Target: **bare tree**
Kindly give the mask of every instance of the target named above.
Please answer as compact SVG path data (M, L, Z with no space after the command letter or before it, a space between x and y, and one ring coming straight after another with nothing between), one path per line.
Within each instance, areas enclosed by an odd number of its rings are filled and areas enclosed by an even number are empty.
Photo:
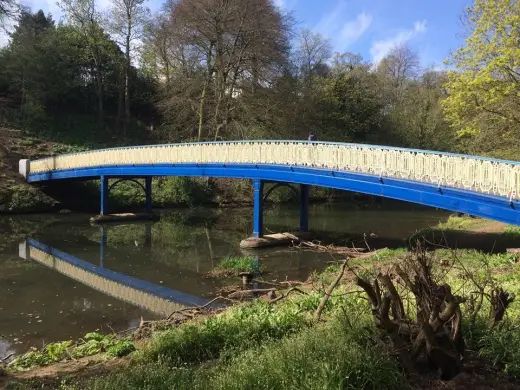
M103 49L104 33L100 25L101 17L100 13L96 10L95 0L61 0L58 4L65 14L71 24L77 26L83 35L92 61L94 65L93 74L96 81L96 89L98 104L98 117L100 129L104 123L104 106L103 102L104 96L103 65Z
M394 87L398 97L400 97L407 80L415 79L420 74L420 62L418 54L405 44L399 44L392 49L379 65L379 71L391 78L393 88Z
M122 71L124 82L123 86L125 107L124 134L126 136L128 127L130 120L130 83L129 76L132 59L132 54L138 41L143 37L143 29L144 23L149 13L147 8L143 5L146 0L112 0L112 5L108 13L109 19L107 26L118 44L123 48L125 55L125 63ZM118 125L120 120L118 116Z
M332 47L329 40L323 37L321 34L315 33L308 29L302 29L299 35L298 45L295 54L295 58L304 79L307 87L312 87L314 75L332 58Z
M0 28L4 28L6 22L10 19L14 19L16 16L20 8L17 1L13 0L0 0Z
M253 95L264 96L258 92L267 89L280 74L287 59L289 23L287 18L279 12L270 0L248 0L234 1L212 0L181 0L167 4L168 23L171 39L168 54L170 64L175 64L176 70L184 75L181 79L187 95L186 108L196 114L197 139L227 137L231 124L237 125L238 112L244 109ZM177 97L170 96L178 88L171 85L166 102L178 101ZM199 90L197 102L193 98L194 88Z

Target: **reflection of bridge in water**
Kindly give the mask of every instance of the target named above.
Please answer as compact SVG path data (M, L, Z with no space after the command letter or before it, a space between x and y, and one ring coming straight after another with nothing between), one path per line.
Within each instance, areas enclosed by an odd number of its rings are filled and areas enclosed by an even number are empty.
M28 239L19 244L19 257L26 259L31 259L57 271L62 274L105 294L161 315L168 315L176 310L191 306L205 305L206 300L192 295L171 289L103 268L103 262L105 238L103 230L100 244L101 252L101 258L100 267L32 239Z

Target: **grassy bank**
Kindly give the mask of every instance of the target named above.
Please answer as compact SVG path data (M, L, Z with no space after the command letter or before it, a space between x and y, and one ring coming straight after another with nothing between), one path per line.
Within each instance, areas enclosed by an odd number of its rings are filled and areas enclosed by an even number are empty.
M394 265L402 263L412 255L405 248L380 252L371 258L352 261L350 271L345 275L327 303L321 321L316 321L314 317L327 285L336 278L340 265L333 264L321 274L315 275L302 288L306 294L296 292L275 303L259 300L233 307L220 314L200 317L179 325L163 325L155 330L150 337L137 342L138 350L121 362L94 375L86 373L55 374L49 379L36 378L11 380L8 389L48 388L109 390L114 389L287 389L381 389L438 388L444 386L435 373L425 369L419 378L405 375L399 359L383 331L375 326L367 296L354 284L355 274L372 281L380 272L391 273ZM466 348L463 372L450 383L450 388L466 388L473 383L486 388L515 388L520 377L519 301L512 302L503 321L497 327L489 323L490 305L486 298L482 300L479 310L475 309L479 290L487 297L498 286L517 297L520 293L520 266L518 256L507 253L490 254L475 250L455 250L441 248L431 252L432 274L439 284L447 283L456 294L465 298L461 307L463 317L462 326ZM405 300L407 313L415 312L413 300Z

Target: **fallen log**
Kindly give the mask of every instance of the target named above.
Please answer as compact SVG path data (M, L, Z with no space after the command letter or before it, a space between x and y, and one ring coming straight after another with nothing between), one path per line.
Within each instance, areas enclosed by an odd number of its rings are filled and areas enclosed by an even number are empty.
M228 298L237 300L250 299L254 298L260 295L266 294L270 292L274 292L278 291L277 289L273 288L269 289L260 289L242 290L234 292L228 295Z

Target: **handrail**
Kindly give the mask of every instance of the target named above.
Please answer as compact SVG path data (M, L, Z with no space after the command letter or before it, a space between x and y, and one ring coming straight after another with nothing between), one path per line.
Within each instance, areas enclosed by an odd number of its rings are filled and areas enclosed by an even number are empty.
M311 167L337 171L347 171L387 177L399 178L449 187L459 188L516 199L520 191L520 162L441 152L373 145L344 143L272 140L274 141L231 141L133 146L96 150L56 156L30 162L29 174L94 167L145 164L235 164L276 165Z

